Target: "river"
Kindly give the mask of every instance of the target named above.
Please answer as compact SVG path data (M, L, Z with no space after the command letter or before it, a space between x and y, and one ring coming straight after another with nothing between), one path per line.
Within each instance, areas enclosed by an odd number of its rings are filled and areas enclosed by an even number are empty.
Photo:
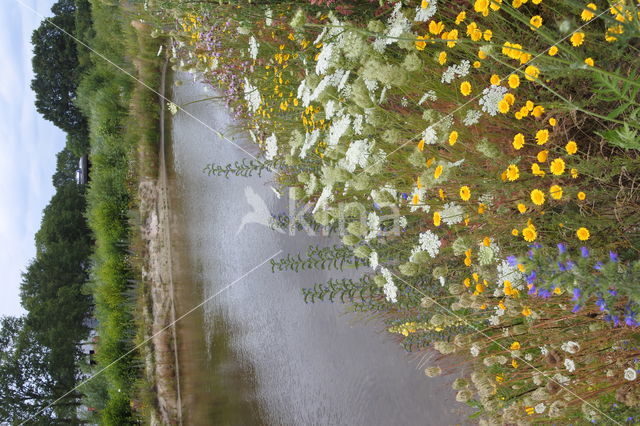
M450 384L454 377L427 378L418 366L420 359L405 352L378 320L348 312L346 304L322 302L304 304L300 289L332 278L356 275L353 271L272 272L268 260L305 251L310 244L328 245L327 237L281 234L253 220L243 225L252 210L278 212L289 209L286 197L278 198L272 189L273 175L229 178L208 176L203 170L208 163L224 164L250 157L242 150L217 136L207 126L231 136L233 122L222 102L206 101L187 105L172 118L168 154L174 272L178 317L202 303L202 306L177 323L184 424L244 425L263 424L310 425L448 425L462 422L464 409L455 400ZM174 77L185 84L173 88L172 100L179 105L216 95L199 82L194 82L191 74L178 72ZM243 134L234 134L233 141L254 156L258 153Z

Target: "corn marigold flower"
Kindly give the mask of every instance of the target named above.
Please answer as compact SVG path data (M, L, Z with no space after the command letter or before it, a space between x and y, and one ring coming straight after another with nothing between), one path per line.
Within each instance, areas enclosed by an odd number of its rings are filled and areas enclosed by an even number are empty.
M433 217L433 222L434 226L439 227L441 223L441 214L438 212L434 212Z
M490 82L491 84L496 86L500 84L500 78L497 74L493 74L490 79Z
M471 94L472 88L470 82L466 81L465 81L461 83L460 88L460 92L465 96L467 96Z
M505 99L509 104L511 107L515 102L515 96L511 93L506 93L503 99Z
M515 228L513 230L512 228L511 234L514 236L518 236L519 234L519 230Z
M534 204L539 206L543 204L544 204L545 199L545 195L542 191L538 189L535 189L531 191L530 196L531 199Z
M536 240L537 236L537 232L535 228L531 225L522 230L522 235L525 241L530 242L532 242Z
M559 200L562 198L563 192L562 187L558 185L552 185L550 188L550 194L553 199Z
M447 53L444 51L443 51L439 53L438 58L438 62L440 65L444 65L446 63L447 59Z
M555 127L557 124L557 120L555 118L551 117L548 121L550 126Z
M521 347L520 343L517 340L510 345L510 350L519 350ZM505 282L505 283L506 284L508 281Z
M483 16L488 16L489 10L490 1L488 0L475 0L474 5L474 10L479 13L482 13Z
M515 89L516 88L520 85L520 79L518 75L516 74L510 74L508 78L508 84L511 88Z
M523 147L525 143L525 139L523 133L519 133L514 136L512 144L515 149L519 150Z
M593 59L594 58L589 57L585 59L584 62L586 65L594 67L595 63Z
M535 138L537 142L538 145L542 145L546 143L549 139L549 131L546 129L541 129L536 132Z
M534 117L539 118L541 117L545 110L541 105L537 105L539 106L535 106L531 113Z
M521 312L523 316L527 317L531 315L532 313L531 309L528 307L524 307L522 311Z
M549 56L555 56L558 52L558 47L554 45L549 48L548 53Z
M547 161L548 157L548 150L541 150L537 155L537 161L541 163L543 163Z
M416 49L420 51L424 50L426 46L426 41L429 37L425 35L426 36L418 36L416 41L415 42Z
M576 178L579 176L578 171L577 169L573 168L570 171L571 177L575 179Z
M565 149L569 155L572 155L576 153L577 151L577 146L576 142L572 140L573 141L569 141L565 146Z
M460 194L460 196L463 201L467 201L469 200L471 196L471 192L469 187L465 185L461 187L459 192Z
M585 33L583 32L574 32L570 38L570 43L571 41L572 46L577 47L581 46L583 44L585 37Z
M580 191L579 193L578 191L577 198L581 201L582 201L586 199L586 194L584 192Z
M517 166L513 164L510 164L507 169L506 172L506 176L509 181L514 181L518 179L520 175L519 174L519 170Z
M503 99L498 102L498 109L500 113L505 114L509 112L510 106L507 100L505 99Z
M455 24L458 25L466 19L466 11L461 11L457 16L455 20Z
M540 72L539 68L533 65L530 65L525 68L525 78L530 81L533 81L539 77Z
M483 39L486 41L490 41L492 38L493 34L491 30L489 29L488 29L483 32Z
M522 214L524 214L525 213L527 209L524 203L518 203L517 206L518 211Z
M579 240L584 241L588 240L590 236L590 233L588 229L584 227L580 227L576 232L576 236L577 236Z
M484 50L480 49L479 49L477 54L478 58L482 60L487 58L487 54Z
M474 61L472 64L473 68L480 68L481 66L481 62L479 61Z
M592 19L595 15L593 12L597 10L597 5L593 3L588 3L590 4L587 4L585 9L582 11L581 15L581 19L584 21L588 21Z
M533 175L538 176L545 176L546 174L546 172L540 169L540 167L538 163L533 163L531 167L532 173Z
M440 177L443 171L443 167L442 165L438 165L435 170L434 173L434 178L437 179Z
M540 27L542 24L543 20L541 16L537 15L534 15L530 20L530 25L536 29Z
M452 146L457 142L458 136L458 132L454 130L454 131L451 132L448 139L448 143Z
M439 35L444 29L444 25L443 21L437 22L433 19L429 24L428 28L430 33L434 35Z
M552 161L550 165L550 171L555 175L561 175L564 173L565 169L565 163L563 159L559 158L557 158Z

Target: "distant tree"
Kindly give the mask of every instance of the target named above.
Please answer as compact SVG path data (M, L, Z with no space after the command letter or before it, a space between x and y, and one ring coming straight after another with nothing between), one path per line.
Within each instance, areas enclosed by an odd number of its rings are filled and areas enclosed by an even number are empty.
M36 95L35 107L44 117L66 132L73 134L81 134L86 133L87 124L85 118L74 103L79 75L76 42L69 36L75 32L75 0L60 0L52 6L53 16L42 21L41 25L33 32L32 37L33 53L32 64L35 77L30 84Z
M74 153L67 147L66 147L56 155L56 171L52 177L54 187L58 188L69 182L75 182L75 175L78 165L79 156Z

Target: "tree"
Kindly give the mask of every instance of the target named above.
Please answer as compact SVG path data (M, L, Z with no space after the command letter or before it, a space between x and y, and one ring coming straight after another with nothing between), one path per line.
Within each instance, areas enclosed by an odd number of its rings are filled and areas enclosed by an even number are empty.
M45 19L33 33L32 37L33 53L32 65L35 77L30 84L36 95L35 108L47 119L63 130L71 134L86 134L87 124L85 118L74 103L77 85L79 79L76 43L70 36L75 30L75 5L74 0L59 0L51 9L54 14L51 18Z

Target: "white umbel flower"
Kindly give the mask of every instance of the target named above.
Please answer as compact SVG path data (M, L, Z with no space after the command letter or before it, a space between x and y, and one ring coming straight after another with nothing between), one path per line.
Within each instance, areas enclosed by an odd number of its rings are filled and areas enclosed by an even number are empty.
M334 43L328 43L323 45L322 49L318 57L315 70L316 74L321 75L325 75L330 66L332 59L334 55Z
M397 302L397 293L398 289L393 280L391 272L385 267L381 267L380 270L382 274L386 281L386 283L383 288L383 290L387 300L390 302L395 303Z
M561 347L562 350L571 354L575 354L576 353L580 350L580 346L577 342L573 341L567 341L562 344Z
M430 230L427 230L419 235L419 242L421 249L425 251L433 258L435 258L439 252L439 249L441 245L441 242L437 235Z
M351 119L349 115L345 115L333 121L329 130L328 146L332 147L338 144L340 137L344 135L349 128L351 123Z
M495 116L499 111L498 107L498 103L502 100L507 91L505 87L495 85L491 85L483 90L483 95L479 101L482 110L492 116Z
M637 377L637 373L635 369L631 368L628 368L624 370L624 378L628 381L632 381L636 379Z
M254 60L257 58L258 54L259 45L255 38L252 35L249 40L249 53L250 57Z
M373 145L373 143L366 140L356 140L351 143L344 157L340 162L340 166L349 172L353 173L358 166L364 168L367 166Z
M372 251L369 257L369 264L371 268L375 270L378 268L379 264L379 259L378 254L376 251Z
M268 160L273 160L275 157L277 153L278 146L277 145L277 139L274 133L272 135L265 139L265 158Z
M429 0L426 8L422 8L420 3L417 7L414 21L419 22L426 22L430 20L435 14L437 10L437 0Z
M575 371L575 365L574 361L568 358L566 358L564 362L564 365L568 372L573 372Z
M260 93L257 88L252 85L245 76L244 83L244 97L248 104L251 111L256 112L262 102Z
M317 201L315 206L312 212L313 215L317 211L323 209L333 198L333 185L329 185L324 187L320 196Z

